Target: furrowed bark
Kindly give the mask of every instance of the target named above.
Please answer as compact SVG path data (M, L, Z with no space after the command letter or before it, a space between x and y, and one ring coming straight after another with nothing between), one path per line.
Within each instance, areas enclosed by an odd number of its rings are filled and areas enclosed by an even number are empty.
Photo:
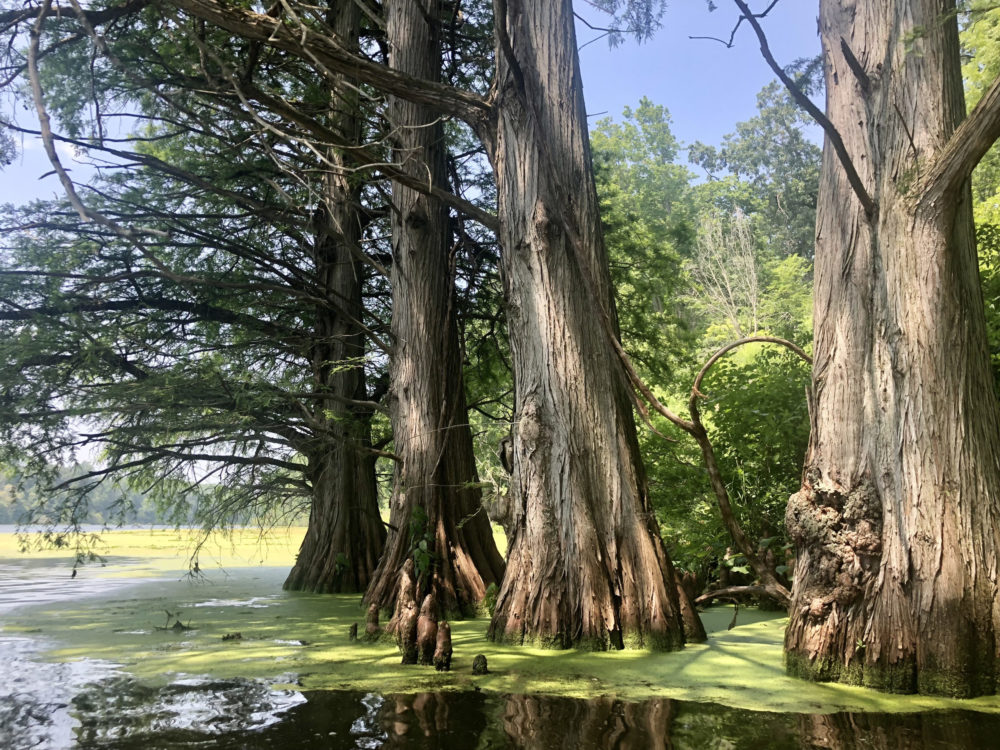
M370 450L370 410L360 404L367 399L364 367L366 350L362 291L366 268L354 249L360 245L363 223L357 209L361 206L361 185L350 180L350 171L333 169L326 176L326 198L314 217L316 235L313 252L317 286L325 292L329 305L316 304L315 337L310 356L315 390L321 397L314 408L314 419L320 424L321 436L300 449L307 458L312 497L309 525L295 564L284 584L285 589L327 593L364 592L373 578L387 536L378 509L374 454ZM341 143L358 143L361 139L359 103L355 85L345 79L331 91L331 115ZM357 40L360 27L359 11L355 3L337 3L329 20L342 38ZM344 163L344 155L332 150L327 157L333 164Z
M495 2L498 76L494 104L499 119L494 141L487 143L497 178L505 290L516 389L511 502L513 533L509 543L507 571L488 634L495 640L554 646L679 648L685 641L673 568L662 543L648 499L632 414L630 391L613 346L600 321L602 313L615 320L605 247L600 230L570 2Z
M1000 622L997 575L1000 526L1000 419L990 373L968 183L924 178L941 172L941 160L954 158L950 145L964 114L955 5L931 0L884 0L864 14L833 0L822 1L820 23L826 66L828 111L880 209L871 221L851 198L851 188L831 148L825 148L817 225L812 431L801 490L790 499L786 521L799 553L785 647L789 671L815 679L857 683L892 691L971 696L996 692ZM860 89L841 48L844 39L872 83L867 94ZM944 191L928 201L930 189Z
M390 413L396 452L401 458L392 499L390 538L385 556L365 600L391 611L396 605L398 573L408 559L417 562L416 601L433 592L440 614L472 614L491 583L499 583L504 569L481 498L466 407L456 312L447 207L433 195L396 182L393 189L393 305ZM433 0L392 0L387 3L387 32L392 51L390 65L407 76L434 81L440 76L439 4ZM397 170L441 188L446 187L444 128L438 116L426 107L394 96L390 106Z

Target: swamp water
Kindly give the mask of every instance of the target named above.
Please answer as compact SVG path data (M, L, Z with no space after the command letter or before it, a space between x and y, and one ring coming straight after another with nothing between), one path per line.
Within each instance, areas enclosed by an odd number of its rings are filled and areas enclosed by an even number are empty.
M782 619L741 610L735 629L727 630L733 610L725 608L707 613L710 641L675 654L553 652L497 646L483 640L484 620L453 622L454 671L443 674L424 667L402 667L392 644L365 645L348 642L349 624L364 621L356 597L288 594L280 586L299 542L295 535L262 551L252 539L216 547L214 559L202 551L200 576L184 576L183 545L174 532L116 532L114 549L105 566L87 565L73 579L71 554L20 555L0 533L0 748L399 748L705 748L727 750L758 748L905 749L1000 748L1000 699L960 701L883 695L855 687L805 683L785 677L781 665ZM473 677L469 665L477 652L488 656L491 674Z

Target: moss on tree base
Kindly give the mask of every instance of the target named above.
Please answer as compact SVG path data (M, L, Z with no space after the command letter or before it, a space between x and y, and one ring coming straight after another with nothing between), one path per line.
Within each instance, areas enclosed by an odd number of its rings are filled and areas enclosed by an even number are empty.
M563 632L544 634L498 633L495 628L489 633L488 639L500 645L517 646L550 650L573 650L585 652L629 651L667 652L681 649L685 645L678 638L665 634L636 631L627 631L623 634L608 634L602 638L598 636L581 638L574 640Z
M896 694L915 694L965 699L993 695L996 690L996 676L970 672L960 669L918 668L914 660L909 660L889 665L857 663L844 664L832 658L810 659L800 654L785 652L786 671L790 676L815 682L828 682L865 687L882 692Z
M389 693L479 689L491 693L518 694L541 693L581 698L612 694L621 701L663 697L714 703L745 709L804 713L848 711L902 712L953 709L1000 713L1000 696L965 700L884 693L834 682L807 682L786 675L782 645L787 620L741 607L738 626L728 631L733 607L716 606L701 614L710 639L669 653L654 651L646 638L642 649L599 652L503 645L486 640L486 618L451 621L454 654L449 672L402 664L391 634L371 643L349 640L349 626L365 617L358 596L290 593L280 589L302 533L298 537L286 545L272 539L266 550L279 567L258 567L262 554L247 532L247 553L237 559L228 545L225 573L202 557L205 581L193 582L187 577L182 545L178 552L175 532L111 532L108 567L83 569L77 580L64 579L79 600L40 602L32 591L18 609L0 614L0 624L7 635L44 638L47 659L60 661L105 660L147 684L158 685L180 673L227 678L298 679L289 689L342 689ZM180 615L194 629L180 633L153 629L164 622L164 608ZM481 653L489 662L489 674L473 675L473 660ZM44 556L52 564L57 554L69 571L74 556L64 550ZM19 563L16 545L8 539L6 561ZM221 636L239 629L244 638L222 644ZM131 586L110 586L123 576ZM148 541L144 549L134 543L139 535Z

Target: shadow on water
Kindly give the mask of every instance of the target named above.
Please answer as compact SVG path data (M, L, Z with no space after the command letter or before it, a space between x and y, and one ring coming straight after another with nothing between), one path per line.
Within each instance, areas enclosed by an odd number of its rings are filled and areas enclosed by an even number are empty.
M20 693L0 701L0 746L7 748L101 748L107 750L194 748L386 748L392 750L560 749L673 750L738 750L819 748L831 750L947 750L995 747L1000 736L1000 716L958 711L911 714L857 714L805 715L756 712L708 704L656 699L643 702L624 702L609 698L585 700L535 695L495 695L477 692L426 693L384 696L357 692L300 692L246 679L219 680L180 678L165 686L151 687L104 666L104 674L90 665L91 682L73 687L74 675L61 674L64 686L76 691L71 697L55 692L43 697Z

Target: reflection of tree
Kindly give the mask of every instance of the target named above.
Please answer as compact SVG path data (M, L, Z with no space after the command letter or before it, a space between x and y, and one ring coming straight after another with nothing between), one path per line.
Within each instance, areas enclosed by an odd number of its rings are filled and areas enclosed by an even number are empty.
M670 727L674 713L672 700L656 699L641 703L628 703L608 698L587 700L525 695L511 695L507 699L503 720L504 729L513 747L529 750L549 750L555 748L615 748L619 750L672 750Z
M995 747L1000 726L1000 717L972 712L948 712L938 711L915 714L881 714L847 713L824 715L804 715L799 718L799 728L802 748L821 748L825 750L853 750L860 747L873 750L950 750L954 748L976 748Z
M381 727L387 736L384 742L378 747L395 749L458 750L470 750L480 744L479 740L487 724L486 698L480 693L428 693L388 696L380 714Z

